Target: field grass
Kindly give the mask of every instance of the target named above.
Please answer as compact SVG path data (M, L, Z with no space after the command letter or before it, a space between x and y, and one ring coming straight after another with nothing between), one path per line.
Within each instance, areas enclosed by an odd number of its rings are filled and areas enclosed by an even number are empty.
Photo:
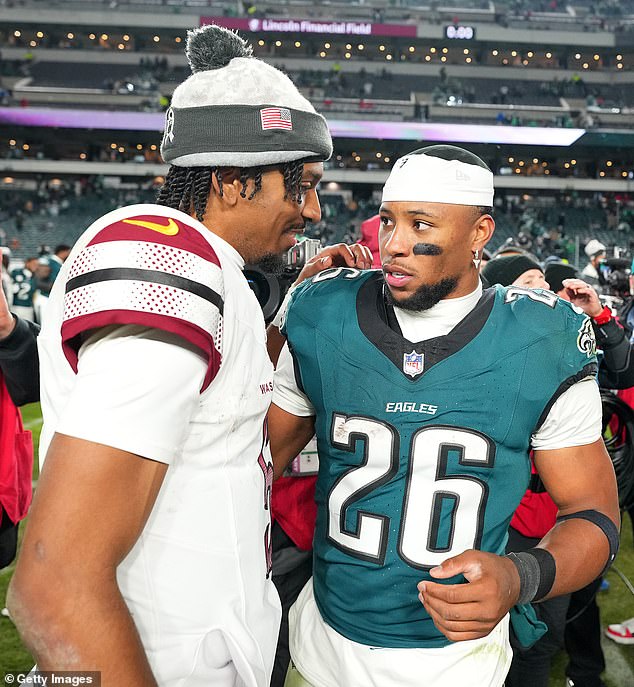
M607 575L610 586L608 591L599 593L598 599L603 625L619 622L626 618L634 617L634 597L613 568ZM606 660L606 669L603 679L608 687L632 687L634 683L634 645L622 646L605 639L603 643ZM21 671L29 669L33 664L33 660L23 646L11 621L5 617L0 617L0 677L7 671ZM622 545L614 566L634 585L634 537L630 518L625 514L621 537ZM25 426L33 432L34 443L38 448L41 423L39 404L32 404L22 409ZM554 661L551 674L550 687L564 687L564 672L567 661L566 655L562 652ZM0 571L0 608L3 604L8 584L14 569L13 565ZM34 469L34 479L37 479L37 460Z

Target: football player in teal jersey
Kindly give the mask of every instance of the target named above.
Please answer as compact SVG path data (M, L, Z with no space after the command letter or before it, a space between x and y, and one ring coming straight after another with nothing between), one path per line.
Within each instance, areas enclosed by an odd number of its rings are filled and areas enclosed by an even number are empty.
M315 431L320 449L313 576L291 611L290 644L293 663L286 684L317 687L502 686L510 661L508 621L511 608L516 633L530 628L528 604L585 586L613 560L618 546L619 511L613 469L601 438L601 404L596 380L595 344L589 320L549 291L499 287L483 290L478 267L483 248L493 233L493 175L485 163L472 153L452 146L431 146L399 159L384 187L379 238L382 270L365 272L344 268L326 271L295 288L278 323L289 342L278 363L269 423L273 456L278 474ZM559 521L534 550L504 556L508 523L531 477L528 451L533 450L541 478L559 507Z
M11 271L10 276L12 281L13 299L11 308L14 313L22 318L30 321L34 321L34 297L37 286L35 274L38 267L38 257L30 257L25 262L24 267L15 269Z

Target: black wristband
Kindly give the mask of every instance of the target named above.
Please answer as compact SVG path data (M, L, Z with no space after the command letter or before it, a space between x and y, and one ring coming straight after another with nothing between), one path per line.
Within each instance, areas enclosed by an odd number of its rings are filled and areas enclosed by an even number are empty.
M525 551L506 555L517 568L520 580L520 590L517 603L522 604L539 601L547 595L553 586L556 574L556 565L553 557L546 549L534 548Z

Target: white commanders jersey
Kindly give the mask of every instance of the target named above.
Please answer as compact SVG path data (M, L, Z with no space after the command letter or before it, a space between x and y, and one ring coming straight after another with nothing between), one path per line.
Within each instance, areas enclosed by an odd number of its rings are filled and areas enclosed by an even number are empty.
M71 406L83 371L77 354L91 331L118 326L156 329L198 353L205 360L206 374L199 393L193 401L182 443L163 454L131 437L128 449L125 437L110 445L170 464L160 493L141 537L117 570L119 586L131 611L159 685L163 687L215 685L222 687L268 687L278 633L280 612L278 595L271 581L270 528L270 493L273 473L265 419L271 396L273 371L266 349L265 328L260 306L242 273L243 261L233 248L186 214L162 206L146 204L120 208L97 220L76 243L53 288L39 342L44 423L39 450L42 462L57 427L70 434L63 411ZM130 427L150 423L153 409L143 402L143 389L139 389L138 398L125 409ZM116 355L108 367L117 376ZM169 375L174 370L160 368L161 374Z

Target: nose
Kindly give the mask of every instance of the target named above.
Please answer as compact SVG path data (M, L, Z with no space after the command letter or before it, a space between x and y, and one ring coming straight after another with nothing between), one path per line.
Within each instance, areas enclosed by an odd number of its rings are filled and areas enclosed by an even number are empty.
M406 233L396 225L390 230L380 230L384 235L384 240L380 244L382 247L382 253L386 256L406 255L409 251L409 244L407 240Z
M306 221L317 222L321 219L321 208L319 198L316 189L309 189L305 195L304 200L304 204L302 210L302 216Z

